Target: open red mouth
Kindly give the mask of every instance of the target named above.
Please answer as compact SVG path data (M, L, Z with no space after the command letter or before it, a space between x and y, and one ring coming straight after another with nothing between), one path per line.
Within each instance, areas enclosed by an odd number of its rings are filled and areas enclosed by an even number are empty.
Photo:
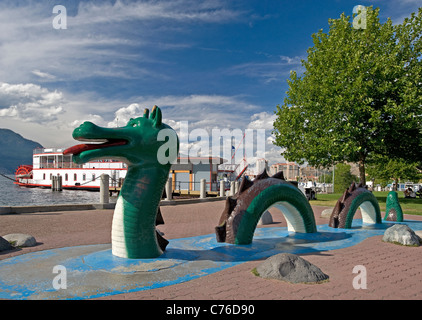
M122 139L110 139L103 143L97 144L93 143L89 144L81 144L70 147L63 151L63 155L74 154L72 155L77 155L85 151L93 150L97 149L101 149L109 147L118 146L127 144L127 141Z

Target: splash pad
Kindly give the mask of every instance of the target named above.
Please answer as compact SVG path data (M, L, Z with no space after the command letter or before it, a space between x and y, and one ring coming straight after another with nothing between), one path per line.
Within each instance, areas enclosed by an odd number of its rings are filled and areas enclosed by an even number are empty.
M279 253L286 252L295 254L314 253L345 248L356 245L366 238L383 234L393 223L385 221L379 224L367 224L356 218L351 229L335 229L325 225L318 225L316 233L299 233L288 231L287 227L269 227L256 229L252 243L247 245L237 245L217 242L214 234L171 240L164 254L157 258L149 259L129 259L117 257L111 253L111 244L90 245L62 248L29 253L0 261L0 298L21 300L42 299L69 299L73 300L95 298L153 289L181 283L226 269L245 262L269 257ZM54 289L53 282L57 274L52 271L55 265L63 266L66 270L67 284L66 289ZM404 223L414 230L422 230L422 222L406 220Z

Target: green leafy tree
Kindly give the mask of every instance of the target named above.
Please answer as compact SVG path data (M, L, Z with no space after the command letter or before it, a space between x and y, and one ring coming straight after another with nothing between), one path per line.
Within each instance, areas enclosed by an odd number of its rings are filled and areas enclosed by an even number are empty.
M320 176L319 175L318 182L321 183L332 183L332 176L333 178L332 174L324 174Z
M422 178L422 175L418 169L416 163L410 163L403 161L394 159L390 159L386 157L379 158L375 163L369 166L367 170L370 177L382 181L390 180L394 180L395 184L395 190L397 190L397 185L399 181L407 180L417 182Z
M337 164L335 168L334 183L334 192L337 193L342 193L344 192L346 188L350 187L351 183L356 182L357 182L357 177L351 174L351 166L347 164L340 163L338 164Z
M366 29L354 29L349 17L342 14L339 19L329 19L329 33L321 31L312 35L313 47L309 48L307 60L301 61L305 70L301 76L293 71L287 81L289 86L283 105L277 107L277 118L274 124L275 144L283 148L282 155L290 161L301 163L307 161L310 165L327 167L340 162L359 163L359 180L366 184L365 165L376 155L383 155L408 161L422 160L421 136L420 132L422 116L422 68L421 64L422 50L422 8L398 25L393 25L389 18L383 25L378 19L379 10L368 6L366 14Z

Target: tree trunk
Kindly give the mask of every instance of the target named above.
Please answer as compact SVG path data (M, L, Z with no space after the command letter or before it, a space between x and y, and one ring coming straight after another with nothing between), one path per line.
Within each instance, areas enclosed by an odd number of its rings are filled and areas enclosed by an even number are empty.
M365 159L366 158L362 157L361 158L359 161L359 175L360 181L364 187L366 185L365 168Z

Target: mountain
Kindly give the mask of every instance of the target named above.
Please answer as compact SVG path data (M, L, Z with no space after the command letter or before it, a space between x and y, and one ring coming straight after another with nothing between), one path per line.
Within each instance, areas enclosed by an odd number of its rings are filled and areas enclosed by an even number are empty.
M25 164L32 165L32 160L33 150L36 148L42 148L41 144L24 138L20 135L8 129L0 129L0 173L13 174L19 165Z

